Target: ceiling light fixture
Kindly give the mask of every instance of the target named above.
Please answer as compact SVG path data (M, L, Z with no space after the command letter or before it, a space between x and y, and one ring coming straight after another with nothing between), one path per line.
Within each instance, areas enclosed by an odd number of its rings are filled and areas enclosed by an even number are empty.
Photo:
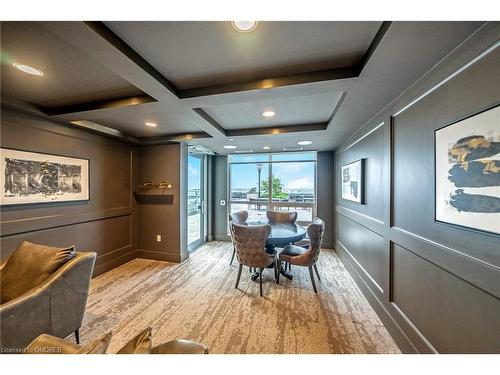
M223 147L226 149L236 149L237 147L238 146L230 145L224 145Z
M303 146L312 144L312 141L301 141L297 142L297 144Z
M265 150L268 150L272 147L268 146L263 146L262 148Z
M145 125L149 127L157 127L157 124L152 122L145 122Z
M236 139L232 138L229 138L228 141L234 141Z
M243 33L247 33L252 31L257 27L258 21L231 21L231 23L234 29L238 31Z
M271 110L267 110L262 113L262 116L267 117L272 117L276 115L277 114L273 111Z
M25 73L32 75L39 76L43 76L44 74L43 72L33 67L26 65L18 63L14 63L12 64L16 69L20 70Z

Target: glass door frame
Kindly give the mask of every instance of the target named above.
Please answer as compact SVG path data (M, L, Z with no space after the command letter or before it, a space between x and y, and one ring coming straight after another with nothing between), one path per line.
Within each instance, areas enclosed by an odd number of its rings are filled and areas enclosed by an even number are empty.
M199 231L200 235L198 239L190 243L188 241L188 251L191 252L195 250L199 247L206 242L206 192L207 186L206 169L206 156L203 154L188 154L188 158L191 157L196 158L200 160L200 174L199 172L200 180L200 198L199 211L200 215L199 226ZM188 220L188 224L187 229L189 234L189 211L188 209L187 216ZM189 182L188 184L188 206L189 204Z

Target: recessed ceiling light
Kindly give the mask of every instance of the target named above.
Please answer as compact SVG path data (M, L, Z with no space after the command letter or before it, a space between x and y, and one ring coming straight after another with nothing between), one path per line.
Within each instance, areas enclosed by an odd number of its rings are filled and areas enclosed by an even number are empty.
M234 141L236 139L232 138L229 138L228 141Z
M252 31L257 27L258 21L232 21L231 23L233 27L234 28L238 31L243 33L247 33Z
M284 146L283 151L286 151L286 147L285 148Z
M297 142L298 145L302 145L303 146L312 144L312 141L301 141Z
M268 146L263 146L264 151L265 150L268 150L272 147Z
M145 122L145 125L149 127L157 127L157 124L152 122Z
M230 145L224 145L224 148L227 149L236 149L237 147L238 146Z
M264 111L262 114L262 116L267 117L272 117L276 115L276 113L275 112L271 110L266 110L268 111Z
M22 71L25 73L32 75L39 76L43 76L44 74L43 72L33 67L26 65L17 63L13 63L13 66L17 69Z

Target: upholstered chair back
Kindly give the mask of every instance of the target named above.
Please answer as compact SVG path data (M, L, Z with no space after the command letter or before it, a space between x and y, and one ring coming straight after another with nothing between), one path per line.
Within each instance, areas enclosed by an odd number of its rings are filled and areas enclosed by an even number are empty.
M294 256L291 263L295 265L307 266L311 266L315 264L318 260L321 249L322 240L325 226L323 220L317 217L313 219L312 223L308 225L307 230L308 236L310 240L309 248L306 252L300 255Z
M228 215L229 226L231 238L234 247L235 243L234 242L234 237L233 233L232 226L231 224L246 225L246 222L248 218L248 212L246 211L240 211Z
M266 212L266 215L269 223L276 224L293 224L296 222L297 218L297 212L291 212L271 211L270 210Z
M315 264L317 262L321 249L325 225L323 220L317 217L315 217L312 222L312 223L308 225L307 230L308 236L310 240L309 248L306 254L308 255L311 261L311 264Z
M267 267L270 263L269 261L270 255L266 253L265 247L266 241L271 232L271 226L267 224L252 226L240 225L231 223L235 244L237 258L240 264L252 267L259 267L257 268Z

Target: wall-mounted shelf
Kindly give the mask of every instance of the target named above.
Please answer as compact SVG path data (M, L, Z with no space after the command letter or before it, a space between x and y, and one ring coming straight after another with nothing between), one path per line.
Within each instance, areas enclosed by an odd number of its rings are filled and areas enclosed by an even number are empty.
M160 184L155 184L149 182L142 184L135 187L134 195L138 203L155 204L171 204L173 201L174 195L171 193L172 185L165 182L161 182Z

